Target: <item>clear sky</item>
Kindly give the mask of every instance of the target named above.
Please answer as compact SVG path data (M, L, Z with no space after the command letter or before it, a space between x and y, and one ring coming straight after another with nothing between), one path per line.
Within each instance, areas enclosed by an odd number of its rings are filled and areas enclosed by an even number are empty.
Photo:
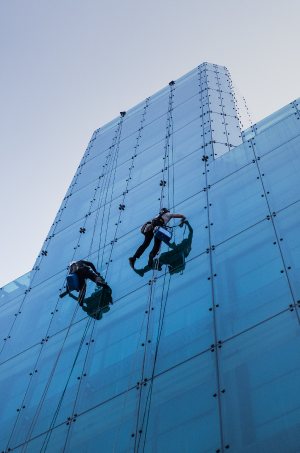
M183 0L113 0L1 0L0 5L0 39L1 83L0 142L1 164L0 192L1 202L0 247L1 260L0 287L31 269L92 134L95 130L165 86L170 80L178 78L205 61L226 66L231 73L233 80L244 97L256 122L300 96L299 22L300 0Z

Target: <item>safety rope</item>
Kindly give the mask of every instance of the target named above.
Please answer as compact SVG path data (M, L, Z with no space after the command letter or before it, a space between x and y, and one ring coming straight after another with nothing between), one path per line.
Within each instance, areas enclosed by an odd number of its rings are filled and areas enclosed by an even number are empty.
M173 120L172 116L173 102L173 94L174 86L175 82L170 82L170 91L169 96L167 117L166 132L164 151L164 165L162 173L163 173L163 177L161 183L160 210L162 209L166 182L166 175L167 173L168 185L168 210L170 207L170 200L169 196L170 192L169 188L170 182L170 175L169 171L170 165L170 160L169 156L170 152L170 138L171 136L173 141ZM150 321L150 309L152 302L154 299L156 283L157 279L158 269L161 250L159 250L158 257L155 263L153 271L152 278L150 285L150 295L149 299L150 301L148 313L148 319L146 333L145 344L145 348L141 370L141 377L140 382L143 383L147 348L147 341L149 333ZM141 411L141 389L138 402L138 410L136 407L133 422L134 425L136 415L136 423L138 424L140 409ZM137 443L137 434L135 437L134 451L136 451ZM128 451L130 450L131 442L131 437L129 443ZM136 424L136 431L138 429ZM173 149L173 142L172 147ZM141 387L142 390L142 383ZM174 179L173 182L174 185Z
M70 378L75 366L78 357L82 347L83 342L86 336L88 330L93 319L88 319L86 327L81 341L77 352L75 358L68 380L59 402L55 413L45 440L42 447L43 449L45 446L45 452L47 447L52 433L52 429L54 425L56 420L64 397ZM91 252L98 220L99 214L99 206L96 215L94 225L91 242L89 250L89 257ZM76 309L78 310L79 304L82 303L85 295L86 283L84 285L83 291L80 291L78 302ZM120 137L120 133L121 127L123 120L123 116L121 118L117 132L117 136ZM75 401L72 414L72 418L74 415L74 411L77 400L78 395L80 386L79 384ZM87 358L89 347L85 357L83 369L84 368ZM92 328L92 335L93 333L96 319L95 318ZM110 157L111 153L106 157ZM93 203L94 199L90 202ZM110 178L108 182L109 185Z
M27 435L25 439L25 442L29 442L28 441L31 436L42 408L44 401L52 380L57 365L61 354L69 333L72 326L78 310L79 305L77 305L74 311L71 322L69 326L62 345L51 372L49 377L42 395L38 404L38 406L28 431ZM25 443L22 448L21 453L25 452L28 446L28 443Z
M122 127L122 122L121 124L120 132L116 146L115 157L115 167L113 175L112 188L111 193L110 200L108 204L109 208L108 211L108 215L105 233L103 244L102 252L101 265L102 268L105 250L105 246L107 237L108 230L111 211L111 208L113 196L115 181L119 151L120 140ZM104 220L105 210L103 213L102 222L102 226ZM107 276L108 268L107 266L105 276ZM120 219L121 214L121 210L119 216ZM117 232L118 226L117 224L116 232ZM111 262L109 258L108 263ZM111 252L113 248L114 247L112 247Z
M41 453L46 452L47 447L52 433L52 429L54 428L64 397L72 374L76 364L78 358L82 348L84 342L91 323L92 319L90 318L87 323L82 337L80 343L76 356L69 374L68 378L61 396L56 410L52 419L50 426L43 443L40 451Z
M148 381L150 384L146 400L144 412L142 420L142 424L139 430L143 431L144 424L147 412L146 429L144 439L143 451L144 451L146 439L149 418L151 403L153 387L154 377L156 364L158 353L161 336L164 322L166 307L168 299L170 285L171 279L171 275L165 270L164 280L163 285L161 300L160 307L160 313L159 318L157 335L153 366L151 377ZM166 295L164 301L164 293L167 275L169 275L169 280ZM139 437L137 448L135 451L138 452L139 450L141 437Z
M118 143L114 143L112 148L115 147L116 151L114 154L114 159L112 160L113 164L112 165L115 169L113 178L112 189L109 205L109 210L107 224L108 229L108 224L110 216L110 212L113 194L117 162L121 132L121 126L119 129L118 139L115 141ZM74 413L80 388L80 384L79 384L73 408ZM89 349L88 348L83 367L83 371L84 370L88 355ZM69 432L68 432L65 444L64 449L65 450L68 438ZM105 198L105 203L106 203L108 191L107 187ZM117 227L115 233L115 239L116 237L119 222L118 220ZM112 241L111 254L114 245L114 241ZM93 333L96 317L93 324L92 334ZM106 230L104 244L106 239L107 235L107 228ZM108 265L106 272L107 274L108 270L110 261L109 259ZM97 267L99 263L99 251L98 253L98 258ZM125 190L124 194L123 201L127 192ZM94 233L96 229L96 222L95 220ZM149 103L146 102L145 109ZM103 223L104 214L103 212L102 225ZM122 126L122 121L120 121L120 125ZM119 218L120 220L121 212L120 211ZM128 183L125 189L127 190ZM99 203L98 204L98 210L99 208ZM128 178L128 182L129 180L131 178ZM144 121L144 114L143 119ZM102 226L101 231L102 233ZM99 247L100 249L100 242ZM91 254L91 247L90 252ZM102 259L103 261L103 256ZM139 346L139 341L138 344ZM132 372L133 374L133 369ZM72 415L73 418L73 413Z
M127 388L120 420L114 444L113 453L115 452L116 447L121 427L123 419L125 409L128 395L131 383L131 381L134 369L142 332L144 324L145 318L146 313L151 311L149 307L148 310L145 310L144 316L142 321L138 339L132 368ZM132 157L132 163L129 169L129 175L126 186L125 190L123 193L123 199L121 205L126 206L124 204L130 181L135 159L137 156L137 149L139 145L139 141L141 136L141 129L142 131L149 100L147 97L145 104L144 110L142 116L141 125L139 129L139 134L137 138L136 145L134 148L134 154ZM121 215L123 211L121 208L117 224L117 226L112 246L116 242L117 238L116 236L120 222ZM151 304L151 300L147 300L146 308ZM110 262L111 255L114 247L112 247L110 256L108 261Z
M110 165L108 169L107 176L108 181L106 185L106 190L103 189L102 196L102 200L104 196L104 200L100 204L100 199L99 202L99 209L102 203L103 207L102 221L101 225L99 238L98 249L97 268L99 265L99 261L100 255L103 226L106 208L107 206L107 200L109 189L110 182L113 174L113 179L111 195L111 199L109 205L111 208L111 203L114 189L115 177L117 166L117 162L118 158L120 141L123 122L123 115L120 120L119 127L116 135L114 138L113 143L110 149L111 160ZM110 215L110 208L109 211L107 222L107 226L102 246L103 248L101 263L100 267L102 267L104 254L104 249L107 236L107 231ZM98 210L98 217L100 213L100 209Z
M44 400L52 379L58 360L60 356L71 327L72 325L78 310L79 305L77 305L73 314L73 316L70 324L65 338L62 346L54 366L47 383L43 394L39 404L35 415L33 419L27 435L26 440L26 442L31 435L31 434L34 428L39 414ZM86 291L81 291L80 298L84 299L85 292ZM89 153L85 154L85 161L86 160ZM92 205L94 200L92 200L91 202L90 211ZM80 236L77 245L78 246L80 241ZM93 238L95 231L93 231L92 242ZM86 219L84 225L85 226L86 221L88 216L86 216ZM78 178L80 173L77 174L77 180ZM26 452L27 447L27 443L25 449ZM89 142L91 143L94 138ZM75 254L75 252L74 251L73 258ZM13 433L12 431L11 438ZM67 198L69 197L65 197L65 199ZM75 251L76 249L77 247L75 247ZM40 356L41 355L39 355L38 360ZM22 451L23 453L23 449L22 447ZM85 162L82 165L84 165L84 164ZM73 186L75 185L74 183Z
M170 136L173 135L173 120L172 116L173 104L173 96L174 86L175 82L171 81L169 85L170 85L170 91L169 96L168 107L166 127L166 133L164 151L164 167L162 172L163 174L163 178L161 182L161 186L162 186L161 190L160 203L160 211L163 207L164 189L166 183L165 178L166 170L168 170L167 177L168 175L168 195L169 193L169 166L170 168L169 161L169 154ZM168 196L168 208L170 207L169 194ZM166 164L168 161L168 166L166 169Z

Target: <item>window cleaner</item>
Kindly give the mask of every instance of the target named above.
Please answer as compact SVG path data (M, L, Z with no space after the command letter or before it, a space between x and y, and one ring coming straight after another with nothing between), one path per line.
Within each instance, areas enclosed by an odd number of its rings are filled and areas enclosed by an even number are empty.
M158 232L159 226L170 234L166 229L167 223L173 218L180 218L181 220L180 226L182 226L186 218L183 214L173 214L166 208L162 208L158 215L152 220L145 223L141 228L141 232L145 237L143 244L138 248L136 252L133 256L129 258L129 262L130 266L134 269L134 265L136 260L142 255L151 242L154 236L154 245L149 255L149 259L148 264L151 268L153 265L153 260L159 251L161 243L163 239L163 234L166 241L168 235L165 233L160 231L157 235L154 234Z
M69 268L69 274L67 277L67 290L59 296L63 297L71 291L75 290L79 291L79 295L78 300L80 306L82 306L86 290L86 279L89 279L97 284L97 286L108 287L103 278L100 274L96 269L93 263L82 260L76 261L71 261Z
M154 259L154 264L158 271L161 271L163 265L167 265L170 275L184 271L185 267L185 261L189 254L192 248L193 230L191 226L187 220L183 222L188 231L188 237L183 239L181 243L177 244L174 242L168 244L169 250L165 252L160 255L158 264ZM148 272L152 269L147 265L141 269L134 269L135 272L142 277Z

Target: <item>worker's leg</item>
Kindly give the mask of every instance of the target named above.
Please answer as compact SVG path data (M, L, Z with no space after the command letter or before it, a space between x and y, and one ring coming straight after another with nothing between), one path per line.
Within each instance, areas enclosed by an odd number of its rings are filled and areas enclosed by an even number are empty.
M84 268L82 271L83 275L85 279L89 279L97 284L97 286L107 287L108 286L103 280L102 282L102 278L89 269L88 268Z
M156 237L154 237L154 244L153 248L150 253L149 255L149 259L148 264L151 268L153 265L153 260L155 256L156 256L159 251L161 243L161 240Z
M153 237L153 230L146 232L143 244L138 248L134 256L136 258L140 258L140 257L144 252L146 249L150 244Z
M152 230L145 233L145 236L143 244L139 247L133 257L129 258L129 262L131 267L134 268L134 264L137 258L141 258L140 257L144 252L146 249L150 244L153 237L153 232Z

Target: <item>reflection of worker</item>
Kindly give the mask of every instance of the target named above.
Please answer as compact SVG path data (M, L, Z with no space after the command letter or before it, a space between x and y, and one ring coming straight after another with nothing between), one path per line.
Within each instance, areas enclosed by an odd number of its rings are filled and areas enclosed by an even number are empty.
M157 265L157 270L162 270L162 265L168 265L170 274L174 274L183 271L185 268L185 258L187 258L191 250L192 241L193 235L193 230L191 226L188 221L184 221L184 223L187 227L189 231L189 236L185 239L183 239L181 243L177 245L173 242L168 244L170 251L162 253L159 258ZM148 264L142 269L134 269L135 272L143 278L144 274L152 269Z
M186 217L180 214L172 214L167 208L162 208L159 214L151 221L146 222L141 229L142 234L144 234L145 238L143 243L137 250L133 257L129 257L129 263L132 268L134 268L134 265L137 258L139 258L150 244L153 237L154 237L154 245L149 255L148 266L152 267L154 258L158 252L161 244L161 240L154 236L155 229L158 227L165 227L169 221L173 218L181 218L181 225Z
M107 285L106 287L96 287L94 291L91 296L83 300L82 309L92 318L98 320L102 319L103 313L107 313L110 309L109 305L113 303L112 296L112 292L111 288ZM72 293L68 293L70 297L77 301L79 300L79 297L74 296Z

